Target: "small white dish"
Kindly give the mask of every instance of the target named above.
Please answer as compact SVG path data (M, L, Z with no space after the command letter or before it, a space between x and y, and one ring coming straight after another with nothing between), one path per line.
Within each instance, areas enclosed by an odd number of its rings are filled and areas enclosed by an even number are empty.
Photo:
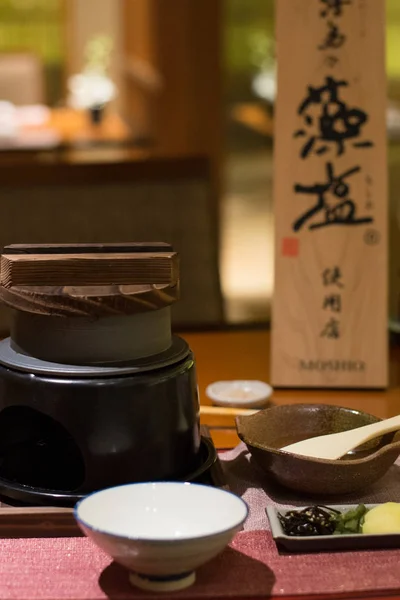
M75 506L74 515L80 527L89 538L116 561L129 569L131 583L142 589L163 592L184 589L195 582L195 569L213 558L223 550L241 528L248 514L248 506L242 499L233 494L214 487L196 484L172 482L130 484L107 489L88 495Z
M206 394L212 401L215 405L231 407L256 408L261 408L267 404L272 393L273 389L270 385L264 382L255 380L234 380L230 381L218 381L211 384L206 388Z
M281 509L271 506L267 506L266 510L270 525L272 535L279 549L289 553L298 552L310 553L311 552L322 552L353 551L400 548L400 533L386 534L353 534L331 535L299 536L290 536L285 533L279 520L278 513L284 515L292 509ZM348 505L328 505L328 508L339 510L341 512L357 508L357 504L350 504ZM370 509L380 505L379 504L365 504L366 508ZM307 507L296 507L295 510L302 510Z

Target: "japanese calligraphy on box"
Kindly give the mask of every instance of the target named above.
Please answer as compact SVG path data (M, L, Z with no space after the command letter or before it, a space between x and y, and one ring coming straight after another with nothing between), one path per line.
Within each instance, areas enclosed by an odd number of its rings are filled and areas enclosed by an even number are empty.
M275 386L300 387L385 387L387 383L387 203L386 126L385 118L386 92L384 52L385 34L384 2L380 0L279 0L276 4L278 72L278 94L275 117L274 199L276 236L275 257L275 285L273 302L272 381Z

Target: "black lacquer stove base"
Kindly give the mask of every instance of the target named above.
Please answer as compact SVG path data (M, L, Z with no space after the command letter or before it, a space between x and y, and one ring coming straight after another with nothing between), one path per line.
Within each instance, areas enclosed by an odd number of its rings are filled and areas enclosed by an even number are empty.
M47 506L70 507L74 506L80 499L84 497L84 494L64 493L56 491L41 489L23 485L16 482L0 479L0 502L10 506ZM202 436L199 457L199 464L198 468L179 480L207 485L220 485L215 480L213 476L213 468L219 459L216 449L211 439L206 436Z
M111 366L75 365L50 363L14 351L10 338L0 343L0 493L24 502L62 505L97 490L133 482L179 479L196 470L203 462L200 458L199 407L195 361L189 346L182 338L174 337L170 348L163 354ZM53 490L49 502L48 495L44 490Z

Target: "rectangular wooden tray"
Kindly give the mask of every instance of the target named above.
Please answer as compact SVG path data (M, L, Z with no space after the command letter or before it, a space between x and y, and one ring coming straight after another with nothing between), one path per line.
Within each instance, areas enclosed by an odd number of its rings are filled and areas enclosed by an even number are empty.
M75 537L83 535L80 530L73 516L73 509L69 508L35 507L8 507L3 504L0 508L0 538L27 538L50 537Z

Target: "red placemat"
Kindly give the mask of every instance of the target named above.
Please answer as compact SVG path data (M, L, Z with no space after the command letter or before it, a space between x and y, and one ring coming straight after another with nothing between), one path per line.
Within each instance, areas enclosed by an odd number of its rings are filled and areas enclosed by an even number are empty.
M254 598L272 596L311 594L332 594L340 597L344 593L363 596L373 593L387 593L400 588L400 550L347 553L302 555L279 555L269 532L265 531L240 532L231 545L218 557L198 570L196 585L181 592L168 594L168 598L196 599L209 598ZM128 583L128 571L114 563L88 539L78 538L0 539L0 596L2 600L101 600L108 598L115 600L125 600L137 598L159 599L161 595L137 590Z

